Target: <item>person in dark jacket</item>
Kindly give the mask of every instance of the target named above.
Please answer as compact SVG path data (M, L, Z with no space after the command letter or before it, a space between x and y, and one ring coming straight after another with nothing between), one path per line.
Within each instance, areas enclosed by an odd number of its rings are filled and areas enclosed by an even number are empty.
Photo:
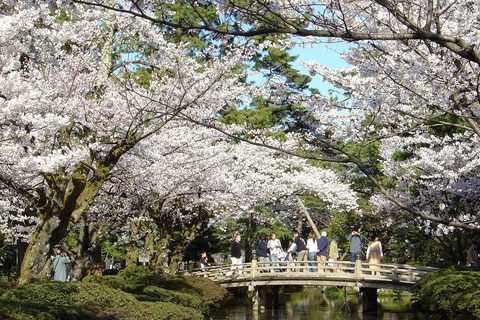
M293 242L287 252L290 253L294 251L298 252L296 261L308 261L308 250L304 239L299 236L299 232L297 230L293 230L292 234L293 236ZM306 266L307 264L302 262L301 266Z
M321 233L321 237L317 240L317 261L327 261L327 246L328 246L327 231L326 233L325 231Z
M242 254L241 249L242 251L241 244L241 235L236 233L235 240L232 244L231 249L231 255L232 269L234 273L238 270L238 274L242 274L242 271L243 267L241 266L242 262Z
M202 271L205 271L208 266L210 266L210 263L208 263L208 257L206 252L204 250L201 254L200 261L200 269L201 267Z
M256 240L256 241L253 246L253 252L255 252L256 251L258 259L259 262L262 262L269 261L268 241L266 239L266 234L263 232L260 233L260 238ZM261 268L260 272L265 272L268 270L262 269ZM259 267L264 267L265 265L259 263Z

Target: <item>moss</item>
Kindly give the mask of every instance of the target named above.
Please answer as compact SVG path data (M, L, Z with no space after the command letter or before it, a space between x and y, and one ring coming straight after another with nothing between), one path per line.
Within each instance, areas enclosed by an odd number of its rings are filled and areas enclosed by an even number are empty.
M216 283L206 278L177 275L156 275L151 268L144 266L126 268L120 271L118 275L119 276L123 277L128 284L134 284L154 286L168 290L187 293L200 298L204 304L213 306L218 305L228 296L228 291Z
M137 282L142 279L150 277L155 275L154 271L151 267L147 266L138 266L134 267L128 267L123 269L119 271L117 275L121 277L126 281L130 283L133 283Z
M68 283L47 281L28 284L13 288L9 287L0 290L0 319L12 319L19 320L42 319L48 320L65 319L79 320L83 319L102 320L113 319L118 320L129 319L136 320L187 319L192 320L203 319L203 313L207 312L210 306L218 305L225 300L228 295L227 290L210 280L203 278L166 275L155 275L151 268L142 266L123 269L118 275L85 277L82 283Z
M26 320L33 319L64 319L81 320L85 319L100 320L113 319L117 320L130 319L142 320L183 319L204 319L201 310L166 302L140 302L132 295L126 292L96 283L66 283L49 281L23 285L16 288L4 291L0 296L0 319Z
M169 302L199 310L203 312L208 312L208 306L204 304L203 300L196 296L187 293L169 290L155 286L147 285L126 285L120 288L122 291L127 292L133 295L136 299L140 301L157 302Z
M126 285L126 281L121 276L115 275L109 275L105 276L88 276L83 279L82 278L82 283L96 283L108 286L114 288L118 288L122 286Z
M424 277L413 287L413 291L417 294L419 301L419 305L422 309L439 313L439 318L442 313L447 318L452 316L461 314L464 319L480 319L480 315L478 311L480 308L480 301L478 298L480 295L480 273L475 271L438 270L430 273ZM457 319L462 319L458 316Z

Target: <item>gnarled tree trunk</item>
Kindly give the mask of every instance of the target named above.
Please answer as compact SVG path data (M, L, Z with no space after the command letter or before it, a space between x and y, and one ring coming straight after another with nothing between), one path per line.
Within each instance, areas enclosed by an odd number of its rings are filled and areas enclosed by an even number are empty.
M41 221L33 234L22 263L20 271L19 284L23 284L42 279L48 274L49 270L45 268L56 244L67 235L70 230L88 210L101 187L108 177L109 173L118 161L121 156L136 144L133 139L129 144L124 144L114 148L108 156L95 163L93 176L89 177L89 173L92 169L91 160L79 163L71 176L64 173L61 168L57 174L46 174L45 178L49 186L49 196L44 200L46 204L37 211Z

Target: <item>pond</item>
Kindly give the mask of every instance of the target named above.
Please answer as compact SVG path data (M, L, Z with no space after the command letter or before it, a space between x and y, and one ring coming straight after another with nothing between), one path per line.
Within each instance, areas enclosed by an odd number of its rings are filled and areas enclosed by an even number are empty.
M379 295L377 300L378 304L378 311L375 313L357 313L357 300L353 293L347 294L346 300L342 293L331 296L331 294L325 294L320 288L307 288L301 292L291 293L281 293L279 296L278 308L267 307L262 309L257 312L253 312L251 300L247 300L244 293L234 293L234 302L227 305L210 313L211 320L312 320L322 319L323 320L342 320L346 319L355 320L378 320L382 319L395 320L424 320L428 319L428 314L412 310L409 296L403 295L399 298L395 298L391 295ZM349 308L351 312L347 312Z

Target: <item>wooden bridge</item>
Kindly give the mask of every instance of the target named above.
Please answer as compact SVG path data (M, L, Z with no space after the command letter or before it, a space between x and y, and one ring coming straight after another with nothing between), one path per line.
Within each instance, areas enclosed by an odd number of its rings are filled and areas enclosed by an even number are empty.
M364 311L376 310L377 289L381 288L405 291L410 291L412 286L426 274L437 269L430 267L416 266L400 264L370 264L359 260L355 263L344 261L330 262L304 261L297 261L275 262L271 261L246 263L236 266L229 265L209 267L203 270L199 269L189 270L186 274L208 278L226 288L246 287L256 295L259 287L266 286L282 286L289 285L312 286L331 286L354 287L356 292L360 293L362 303Z

